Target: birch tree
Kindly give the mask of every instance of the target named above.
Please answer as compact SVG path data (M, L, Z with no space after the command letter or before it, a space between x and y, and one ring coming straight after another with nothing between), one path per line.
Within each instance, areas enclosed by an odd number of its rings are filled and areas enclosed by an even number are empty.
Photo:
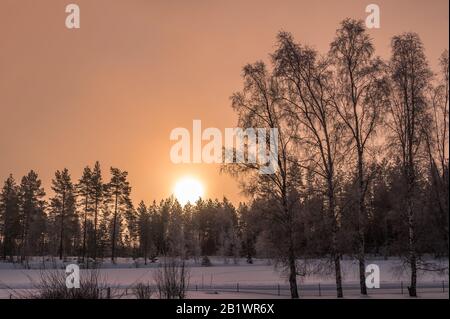
M375 136L375 131L386 108L388 100L387 82L384 76L382 61L374 56L374 48L371 40L364 27L364 22L350 19L346 19L341 24L331 45L330 54L333 59L336 74L335 78L335 95L333 101L338 115L349 131L349 142L352 148L352 153L356 159L355 166L357 196L357 247L357 258L359 262L360 293L366 296L367 290L365 283L365 226L367 217L366 200L366 194L370 176L366 168L368 160L368 152L371 142Z
M341 254L338 246L339 216L336 204L337 178L337 169L340 164L344 154L343 149L342 137L344 133L344 126L337 121L338 115L334 106L332 87L330 80L333 76L330 70L330 63L328 59L320 58L315 50L296 43L291 35L285 32L280 32L278 36L278 47L273 57L275 65L275 74L282 79L287 93L282 97L287 104L290 115L298 124L299 129L296 133L297 137L296 141L301 148L298 155L306 160L308 169L313 170L315 174L322 177L323 187L326 197L327 214L331 235L330 251L332 260L334 264L337 293L337 297L343 297L341 267L340 262Z
M288 269L291 298L298 298L297 275L298 275L297 262L298 255L294 238L294 222L297 212L293 207L298 197L292 196L300 184L300 171L295 159L293 133L296 129L295 123L289 121L281 97L283 93L277 77L270 73L262 62L246 65L243 70L244 87L242 91L232 95L232 106L238 115L238 128L255 128L278 129L277 154L270 154L276 157L278 168L274 174L260 174L261 164L248 162L233 164L226 166L226 170L236 177L240 178L242 187L245 192L255 198L271 199L274 204L271 216L273 222L272 226L282 229L283 238L278 239L285 244L279 250L280 257ZM258 147L266 148L267 140L258 141Z
M410 285L408 289L411 297L417 296L416 286L417 278L416 226L414 198L417 190L416 185L426 139L426 133L424 128L429 127L431 123L428 110L429 106L427 102L426 92L430 84L431 74L424 51L423 45L418 35L414 33L406 33L393 37L391 44L392 54L389 65L392 85L391 91L390 118L389 125L392 130L391 145L401 164L404 184L405 189L403 199L405 210L404 217L408 230L408 262L411 269Z

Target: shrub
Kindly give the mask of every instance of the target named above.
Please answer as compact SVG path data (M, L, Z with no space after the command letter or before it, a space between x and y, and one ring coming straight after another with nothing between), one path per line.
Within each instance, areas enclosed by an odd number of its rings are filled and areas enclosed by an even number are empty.
M184 261L178 261L174 258L165 258L162 263L155 273L155 280L160 299L185 299L188 286L188 282L189 272L186 266Z
M98 299L111 298L111 290L108 286L105 278L101 277L98 269L91 269L80 273L80 288L67 288L66 283L66 274L64 270L41 270L39 280L36 282L31 279L33 287L31 292L22 293L14 292L14 297L22 299Z
M154 291L153 290L153 289L149 283L138 283L132 288L133 292L137 299L151 299L151 297Z

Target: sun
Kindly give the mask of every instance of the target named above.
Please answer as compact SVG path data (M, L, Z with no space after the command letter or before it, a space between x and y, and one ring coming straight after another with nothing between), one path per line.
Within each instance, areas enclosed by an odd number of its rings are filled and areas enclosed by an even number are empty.
M189 202L193 204L200 198L204 195L204 188L201 182L197 179L190 177L184 177L177 181L174 188L174 194L179 203L183 206Z

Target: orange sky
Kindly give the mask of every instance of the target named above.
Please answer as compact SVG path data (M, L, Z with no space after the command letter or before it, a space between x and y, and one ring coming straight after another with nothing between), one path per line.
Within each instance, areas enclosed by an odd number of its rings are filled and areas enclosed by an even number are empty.
M176 180L185 175L195 175L205 183L207 197L227 197L236 202L240 199L237 185L230 177L219 174L218 166L205 164L179 165L172 164L169 157L170 146L169 133L175 127L192 127L192 119L201 119L203 126L234 127L237 119L231 110L229 96L241 87L240 69L247 63L266 58L273 49L277 30L291 31L297 40L315 47L322 52L326 51L340 21L346 17L366 19L365 6L371 3L379 4L381 11L381 29L370 29L379 56L388 57L390 37L407 30L420 33L433 68L442 50L448 47L448 0L418 1L414 0L392 1L330 1L194 0L167 1L119 0L0 0L0 180L4 180L12 172L18 181L30 169L36 170L43 179L47 192L55 170L67 167L76 180L85 165L100 161L105 172L112 165L128 171L134 201L160 199L169 195ZM65 26L65 6L70 3L79 4L81 12L81 30L68 30Z

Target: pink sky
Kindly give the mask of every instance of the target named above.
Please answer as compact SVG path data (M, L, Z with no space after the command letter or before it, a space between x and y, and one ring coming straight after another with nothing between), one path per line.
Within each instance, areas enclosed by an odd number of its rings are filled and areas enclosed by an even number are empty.
M185 175L195 175L205 184L207 197L227 197L236 202L240 199L237 183L230 176L220 175L218 166L209 164L176 165L171 163L169 153L172 143L169 139L170 131L177 126L191 128L193 119L201 119L204 126L223 128L236 126L236 118L230 106L229 95L242 88L241 68L247 63L262 59L267 61L269 53L273 51L276 33L280 30L291 31L297 40L326 52L340 21L347 17L366 19L365 6L371 3L379 4L381 11L381 29L370 29L378 54L385 58L389 56L390 37L405 31L419 32L431 64L435 68L439 54L448 47L448 0L420 1L415 0L381 1L266 1L258 0L236 1L214 1L76 0L67 1L53 0L0 0L0 179L4 180L12 172L17 181L30 169L37 170L48 192L54 170L67 167L76 181L85 166L99 159L106 174L111 165L128 171L134 200L157 200L170 195L175 181ZM65 6L70 3L78 4L81 11L81 29L68 31L65 26Z

